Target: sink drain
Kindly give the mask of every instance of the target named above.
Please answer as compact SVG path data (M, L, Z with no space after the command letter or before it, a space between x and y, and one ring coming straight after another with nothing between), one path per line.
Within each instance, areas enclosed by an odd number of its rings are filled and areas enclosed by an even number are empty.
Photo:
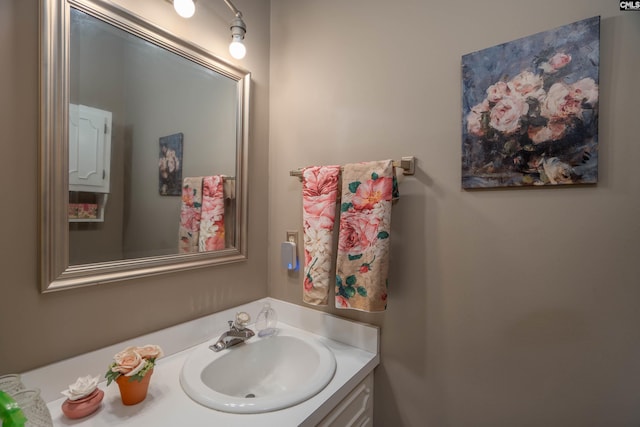
M255 394L251 393L248 394L244 397L247 398L254 398L256 397Z

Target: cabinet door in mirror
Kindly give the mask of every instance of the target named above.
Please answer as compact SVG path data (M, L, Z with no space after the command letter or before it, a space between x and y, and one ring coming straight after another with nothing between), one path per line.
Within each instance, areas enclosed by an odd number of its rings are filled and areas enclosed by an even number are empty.
M44 0L41 12L44 22L42 38L42 65L41 218L43 223L41 239L42 290L49 291L246 259L246 159L250 74L122 9L118 6L102 0Z

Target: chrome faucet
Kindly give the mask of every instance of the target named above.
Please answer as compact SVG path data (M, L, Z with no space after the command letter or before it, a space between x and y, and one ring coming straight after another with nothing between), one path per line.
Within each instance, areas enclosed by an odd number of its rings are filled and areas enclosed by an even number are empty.
M249 323L250 318L248 314L244 312L236 313L236 317L235 321L228 321L229 326L229 330L223 333L220 337L217 342L209 346L210 349L216 352L229 348L246 341L255 335L253 331L245 326Z

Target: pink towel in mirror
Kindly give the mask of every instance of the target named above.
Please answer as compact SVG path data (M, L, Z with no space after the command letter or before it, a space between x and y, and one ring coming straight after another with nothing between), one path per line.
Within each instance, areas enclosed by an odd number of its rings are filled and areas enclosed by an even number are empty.
M202 201L201 216L199 238L199 251L201 252L225 249L224 205L224 180L222 176L221 175L203 177L202 190Z
M201 216L202 188L202 177L184 177L182 185L182 195L180 216L179 237L179 252L183 253L198 252L198 245Z

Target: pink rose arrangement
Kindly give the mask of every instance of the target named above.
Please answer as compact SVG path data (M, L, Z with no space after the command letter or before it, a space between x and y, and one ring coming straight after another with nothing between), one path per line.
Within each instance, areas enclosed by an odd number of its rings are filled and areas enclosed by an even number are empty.
M513 178L518 184L540 185L572 182L581 178L575 167L589 161L591 154L589 144L597 131L598 84L592 77L576 78L577 72L570 67L573 57L566 52L557 52L550 57L537 59L535 70L524 70L512 77L495 82L486 88L484 99L470 108L464 119L467 133L467 167L475 177L498 176L497 180L522 174L520 182ZM562 168L552 168L549 162L562 163Z
M553 84L546 92L544 88L544 74L540 75L529 71L524 71L507 81L498 81L486 89L486 98L480 103L472 107L466 118L467 131L472 135L483 137L489 134L507 136L512 135L524 129L534 144L550 141L556 141L564 137L572 120L582 120L583 105L593 106L598 101L598 86L592 78L583 78L571 84L560 82ZM548 74L556 73L571 62L571 54L558 53L538 67Z
M141 347L128 347L115 355L114 360L111 364L105 376L108 385L122 375L129 377L129 381L141 381L146 374L154 368L156 359L163 356L163 351L158 345L146 345Z

